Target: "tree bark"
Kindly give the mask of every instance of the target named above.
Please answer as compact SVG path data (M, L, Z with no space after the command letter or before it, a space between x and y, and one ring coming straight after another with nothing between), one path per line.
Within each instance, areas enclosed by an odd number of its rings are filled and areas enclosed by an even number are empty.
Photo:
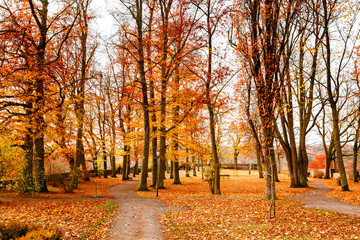
M147 191L148 189L147 185L148 167L149 152L150 142L150 120L149 111L148 94L146 78L145 71L144 56L143 33L143 27L142 29L143 19L142 15L143 13L143 0L136 0L136 18L137 28L138 50L139 56L138 67L138 71L140 80L142 95L143 122L144 127L143 148L143 152L142 167L139 186L138 191Z

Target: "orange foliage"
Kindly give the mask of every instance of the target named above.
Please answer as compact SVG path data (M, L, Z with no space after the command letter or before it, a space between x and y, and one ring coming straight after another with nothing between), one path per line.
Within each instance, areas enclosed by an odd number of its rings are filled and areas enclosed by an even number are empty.
M326 159L325 155L318 153L319 154L315 154L315 155L310 164L309 163L309 168L314 169L324 169L325 167L325 163Z

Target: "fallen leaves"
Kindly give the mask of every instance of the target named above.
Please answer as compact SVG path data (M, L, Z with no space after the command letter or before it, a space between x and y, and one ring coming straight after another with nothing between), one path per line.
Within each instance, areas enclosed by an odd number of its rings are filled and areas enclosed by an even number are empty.
M100 200L94 201L0 201L0 218L3 221L12 221L21 222L29 224L38 224L44 226L50 226L58 228L63 232L63 239L97 239L102 236L106 229L105 227L108 217L112 215L116 206L116 204L112 202Z
M82 198L92 198L96 195L103 198L110 198L112 197L109 192L109 188L123 182L120 177L116 178L91 178L95 181L81 181L78 189L75 189L73 193L65 193L62 187L53 187L48 184L49 193L20 194L15 193L10 191L2 191L0 197L3 198L32 198L55 199L68 199L73 198L71 199Z
M349 180L348 179L348 184L351 191L344 191L346 192L341 191L341 186L337 185L336 179L322 179L324 180L320 180L325 183L328 187L332 188L332 191L326 194L327 197L333 197L338 199L343 202L352 204L356 205L360 205L360 183L354 183L353 181Z
M181 211L169 212L162 216L161 220L167 227L167 232L170 239L295 239L299 238L304 239L355 239L360 237L355 229L359 229L360 225L359 218L333 212L313 209L303 208L300 203L286 198L303 193L310 189L289 189L289 179L280 179L281 183L276 183L277 195L280 199L276 201L276 219L268 219L270 201L261 200L264 194L264 179L241 177L239 179L221 180L222 196L214 196L209 194L208 183L202 181L200 177L192 177L181 180L184 185L172 185L172 180L165 180L166 190L160 190L158 197L168 205L184 206L187 210ZM141 195L155 199L155 192L142 192Z

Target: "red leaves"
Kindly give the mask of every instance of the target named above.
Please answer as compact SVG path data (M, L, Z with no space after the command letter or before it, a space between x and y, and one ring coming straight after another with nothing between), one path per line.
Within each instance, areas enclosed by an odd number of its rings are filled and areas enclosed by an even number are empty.
M309 163L309 168L316 169L323 169L325 168L325 164L326 156L323 154L317 153L319 154L315 154L315 155L310 164Z

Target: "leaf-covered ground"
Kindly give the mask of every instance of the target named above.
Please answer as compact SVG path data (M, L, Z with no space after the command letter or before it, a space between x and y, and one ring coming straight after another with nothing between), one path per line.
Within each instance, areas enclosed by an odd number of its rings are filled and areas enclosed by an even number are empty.
M61 230L65 239L99 239L103 234L106 229L107 218L110 218L114 211L116 204L112 202L103 200L93 201L50 201L0 201L0 220L7 222L13 221L18 222L22 222L30 224L38 224L47 227L55 227Z
M85 181L80 183L78 188L72 193L64 193L61 187L57 188L48 186L50 193L26 194L19 194L9 191L1 191L0 194L0 209L0 221L10 222L11 221L29 223L55 227L60 229L64 235L64 239L98 239L104 234L113 215L115 213L116 203L104 200L95 200L94 197L96 194L96 186L94 182ZM120 178L93 178L97 183L97 195L102 198L111 198L112 196L109 192L109 188L122 182ZM20 200L5 200L14 198ZM78 201L79 198L88 200Z
M348 184L351 191L342 192L341 190L341 186L337 185L336 179L322 179L321 181L325 183L328 187L332 188L332 191L325 195L331 197L333 197L339 199L340 201L356 205L360 205L360 183L354 183L353 181L349 180L348 179Z
M269 201L262 200L264 193L264 180L251 176L241 176L228 180L221 180L222 196L212 196L209 192L207 182L203 182L200 177L193 177L182 180L183 185L172 185L172 180L166 180L166 190L159 191L159 198L167 204L187 207L188 210L167 213L160 218L167 225L167 232L170 239L353 239L360 238L360 223L359 218L333 212L327 211L303 208L300 203L286 198L303 193L309 189L289 189L289 179L280 178L281 182L276 184L278 199L276 203L276 219L269 219ZM155 197L155 191L147 193L138 193L144 197Z
M109 192L109 188L118 184L122 182L121 177L113 178L100 178L92 178L92 181L81 181L78 189L75 189L73 193L65 193L61 186L56 187L48 186L49 193L24 194L19 194L12 191L4 191L0 192L0 198L41 198L53 199L84 198L93 198L97 194L98 197L106 198L110 198L112 197Z

